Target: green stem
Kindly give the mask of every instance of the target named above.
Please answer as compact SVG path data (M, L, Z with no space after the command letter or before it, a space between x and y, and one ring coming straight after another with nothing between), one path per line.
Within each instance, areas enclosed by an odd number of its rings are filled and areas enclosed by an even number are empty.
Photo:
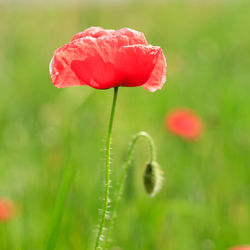
M73 110L74 111L68 115L70 116L66 118L67 122L65 128L66 129L65 133L66 135L65 140L65 144L66 152L68 152L68 158L63 169L62 178L59 193L56 200L55 209L52 219L51 229L48 239L46 247L47 250L52 250L55 248L61 222L65 203L73 177L74 173L77 170L73 166L73 153L75 150L71 147L74 147L73 141L74 135L72 128L72 121L84 104L92 92L87 92L87 94L82 98L82 102L80 106Z
M133 137L133 138L130 144L128 154L127 159L124 165L122 173L120 179L117 191L115 201L114 199L113 211L112 216L110 222L111 228L113 227L114 221L116 217L116 213L119 202L121 198L124 184L128 169L132 158L136 143L140 137L145 138L149 145L150 155L150 162L154 162L156 153L155 152L155 146L153 140L149 134L143 131L138 133ZM108 232L108 237L109 235L111 230L108 226L109 231Z
M65 202L69 189L73 175L73 170L71 158L70 156L68 161L69 162L67 162L62 175L63 175L62 183L60 189L55 209L54 216L53 216L51 229L47 245L47 250L51 250L55 248L56 242L58 236L59 228L62 219L64 204L65 206Z
M108 212L109 199L110 187L110 153L111 139L111 135L113 124L115 109L117 98L118 91L118 87L115 87L114 90L113 100L110 118L108 131L106 149L106 167L105 186L105 194L103 211L100 224L99 226L99 230L97 235L95 247L95 250L100 249L100 242L103 237L103 233L106 220Z

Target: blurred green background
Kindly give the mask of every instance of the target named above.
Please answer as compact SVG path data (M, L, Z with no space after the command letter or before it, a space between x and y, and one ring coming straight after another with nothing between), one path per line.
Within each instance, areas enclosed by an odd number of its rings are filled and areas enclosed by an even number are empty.
M158 160L164 172L165 181L161 192L152 199L145 194L142 183L142 173L148 157L148 149L142 140L137 146L112 237L112 249L143 250L224 250L233 245L250 243L250 97L249 72L250 38L249 28L250 18L250 4L233 2L227 3L146 3L142 1L135 3L88 5L24 5L16 4L0 6L0 196L12 199L16 206L16 214L12 220L0 226L0 250L43 249L50 229L51 219L62 175L62 171L66 164L71 164L75 174L65 207L64 215L57 244L57 250L76 249L92 249L104 190L105 143L113 90L95 90L88 87L57 89L51 83L48 66L54 50L70 40L74 34L92 26L118 29L122 27L130 27L144 32L149 43L161 46L166 56L168 65L167 83L161 91L151 93L141 88L120 88L113 134L112 155L112 185L114 189L121 172L121 166L126 157L129 140L136 133L142 130L149 132L156 142ZM175 107L187 107L196 111L204 121L205 130L203 135L197 142L186 142L169 133L164 126L165 115Z

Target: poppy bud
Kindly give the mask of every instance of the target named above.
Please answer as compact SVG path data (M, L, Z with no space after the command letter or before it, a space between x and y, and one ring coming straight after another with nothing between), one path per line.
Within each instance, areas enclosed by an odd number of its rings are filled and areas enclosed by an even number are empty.
M145 189L147 193L151 196L153 196L161 189L163 177L162 176L162 172L158 163L156 162L152 162L147 164L144 172L143 179Z

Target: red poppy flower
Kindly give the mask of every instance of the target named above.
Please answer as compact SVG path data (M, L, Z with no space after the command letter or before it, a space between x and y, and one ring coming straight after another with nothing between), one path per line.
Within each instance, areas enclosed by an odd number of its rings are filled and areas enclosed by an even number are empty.
M250 250L250 246L244 245L246 246L238 246L228 249L231 250Z
M161 89L166 79L166 61L163 52L159 46L149 46L143 33L127 28L116 30L106 30L99 27L91 27L82 32L76 34L70 42L59 48L55 52L50 64L50 72L52 81L55 86L59 88L82 85L88 85L97 89L105 89L120 86L133 87L140 86L152 92L156 90Z
M12 218L13 214L13 206L12 202L6 199L0 198L0 222L6 221Z
M175 134L185 139L196 139L202 134L203 130L203 124L200 118L192 111L188 109L179 109L171 112L167 115L166 121L166 125L169 130L170 131Z

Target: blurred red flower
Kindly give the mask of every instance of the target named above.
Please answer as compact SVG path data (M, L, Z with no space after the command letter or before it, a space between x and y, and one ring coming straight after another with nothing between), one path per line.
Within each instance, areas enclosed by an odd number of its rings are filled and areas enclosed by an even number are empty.
M250 250L250 246L244 245L246 246L238 246L228 249L231 250Z
M8 220L12 218L13 214L13 206L12 202L4 198L0 198L0 222L8 221Z
M192 140L196 139L202 134L203 130L203 124L201 119L194 111L184 108L180 109L177 109L172 111L167 115L166 120L166 127L173 133L185 139Z
M161 89L166 80L166 61L163 52L159 46L149 46L143 33L127 28L123 28L119 30L106 30L99 27L91 27L82 32L76 34L70 42L59 48L55 52L50 64L50 72L52 81L55 86L59 88L82 85L88 85L97 89L105 89L120 86L133 87L140 86L152 92L156 90Z

